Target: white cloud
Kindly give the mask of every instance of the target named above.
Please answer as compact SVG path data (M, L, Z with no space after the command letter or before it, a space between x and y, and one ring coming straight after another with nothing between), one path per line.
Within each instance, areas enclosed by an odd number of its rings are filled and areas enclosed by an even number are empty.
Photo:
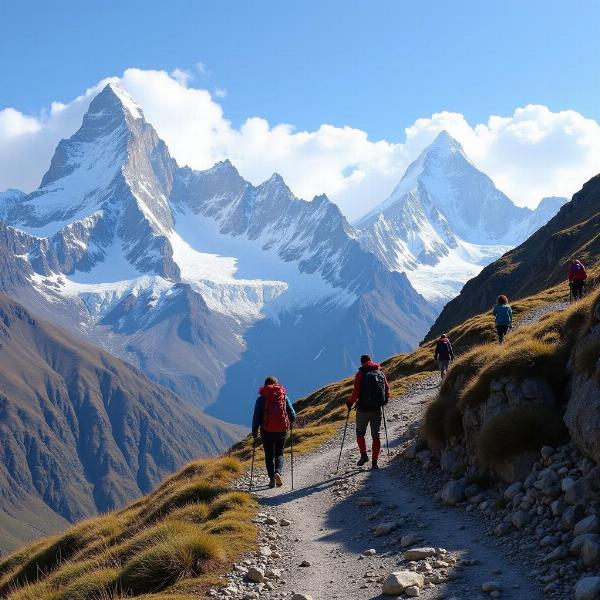
M134 96L178 162L199 169L208 168L218 160L230 158L244 176L257 185L276 171L282 175L296 194L308 199L319 193L327 193L350 219L356 218L383 200L391 191L408 165L439 131L445 129L460 141L476 165L491 176L499 187L519 204L534 206L544 195L570 195L600 169L600 125L574 111L553 112L544 106L532 105L517 109L509 117L492 116L484 123L471 126L460 113L441 112L418 120L405 130L405 139L400 143L370 140L366 132L352 127L336 127L325 124L314 131L299 131L287 124L272 125L262 117L249 117L238 130L226 119L220 104L207 90L190 87L192 72L180 69L171 72L128 69L117 81ZM38 115L25 115L12 108L0 109L0 189L15 187L29 191L36 187L60 138L69 136L76 130L91 99L110 79L105 79L71 102L55 103ZM194 67L198 73L206 73L206 68L200 63Z
M227 90L226 90L222 88L216 88L214 92L215 97L220 98L225 98L227 95Z

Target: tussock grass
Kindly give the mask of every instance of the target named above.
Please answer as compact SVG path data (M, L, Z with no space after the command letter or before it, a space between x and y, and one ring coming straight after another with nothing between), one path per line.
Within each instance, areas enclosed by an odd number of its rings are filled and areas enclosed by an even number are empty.
M151 494L137 501L125 509L77 524L62 535L36 543L17 552L0 562L0 596L9 600L110 600L120 598L189 600L204 596L209 587L220 583L215 573L225 573L240 554L251 549L255 543L256 531L252 521L257 509L256 501L248 494L230 490L230 484L246 467L237 460L228 456L221 459L208 459L191 463L168 479Z
M564 422L559 412L553 407L531 404L524 404L504 414L494 417L484 426L479 437L479 452L483 464L490 465L497 464L526 451L536 451L545 445L557 445L563 440L567 433Z
M452 436L460 435L462 414L467 407L474 407L488 399L492 379L510 376L522 378L539 376L548 381L553 388L557 399L561 398L568 373L567 364L574 349L596 321L594 308L600 300L600 294L594 293L565 309L548 313L536 322L522 327L511 333L503 345L486 343L475 346L463 354L453 363L437 397L427 409L422 430L425 438L432 447L443 447ZM540 436L534 433L529 438L521 428L515 428L516 438L508 444L497 443L498 454L494 456L494 460L517 453L519 448L540 447L551 440L541 440ZM600 357L600 343L577 348L575 366L576 370L588 373L595 369L596 362ZM522 413L517 412L509 418L513 421L522 414L524 423L528 426L542 422L544 417L548 419L548 435L554 439L558 427L554 427L556 417L541 411L539 417L535 416L537 409L524 409ZM555 290L551 290L513 305L519 307L519 314L524 314L527 309L538 308L541 302L555 297ZM491 457L493 452L486 442L485 457ZM486 432L487 439L493 439L492 429ZM477 323L482 316L473 318Z

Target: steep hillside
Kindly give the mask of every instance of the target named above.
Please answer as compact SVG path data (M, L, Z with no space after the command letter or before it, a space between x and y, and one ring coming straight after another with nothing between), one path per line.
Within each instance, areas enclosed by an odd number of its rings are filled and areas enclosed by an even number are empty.
M256 538L255 528L250 522L256 512L256 504L248 494L228 491L231 481L241 473L242 466L232 458L193 462L160 485L154 492L122 510L78 523L65 533L26 546L0 562L0 597L12 600L84 600L132 597L156 600L189 600L206 597L209 587L219 583L219 574L224 574L239 555L251 548Z
M569 259L574 256L579 258L593 271L600 254L600 208L600 176L596 176L585 184L569 203L563 206L555 217L522 244L485 268L479 275L466 284L460 294L445 307L427 336L430 339L470 317L490 309L499 293L505 293L511 298L525 298L564 281L564 296L568 298L567 271Z
M0 548L5 550L15 544L54 530L71 521L121 506L153 488L163 477L194 457L210 455L225 449L242 434L241 430L201 414L167 390L148 380L132 367L37 317L5 295L0 295L0 429L2 440L0 447Z

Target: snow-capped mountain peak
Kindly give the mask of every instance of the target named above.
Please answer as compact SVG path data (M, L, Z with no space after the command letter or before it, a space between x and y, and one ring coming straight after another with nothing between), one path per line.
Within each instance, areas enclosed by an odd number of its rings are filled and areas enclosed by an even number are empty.
M482 267L525 239L556 213L562 200L541 203L539 209L535 211L517 206L495 186L492 180L472 163L459 142L443 130L407 169L405 174L388 199L358 222L363 247L375 253L392 270L407 271L413 285L431 301L442 304L457 294L465 281L476 275Z

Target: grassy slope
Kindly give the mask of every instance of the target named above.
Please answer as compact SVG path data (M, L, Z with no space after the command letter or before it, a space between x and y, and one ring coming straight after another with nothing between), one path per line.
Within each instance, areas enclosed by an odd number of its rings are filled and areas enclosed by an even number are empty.
M569 361L575 347L577 351L574 367L576 372L591 371L600 356L600 346L580 347L582 338L596 322L594 308L600 299L600 294L596 292L562 310L551 312L536 322L516 330L504 345L482 344L465 353L454 362L436 400L429 405L424 424L424 435L431 446L440 448L462 435L462 417L466 408L475 406L485 401L489 394L490 384L493 379L505 376L514 376L519 378L540 376L550 383L558 400L562 400L569 375ZM494 465L527 450L537 450L545 444L556 444L566 432L558 407L521 406L489 421L479 435L479 453L483 464ZM464 381L461 385L455 385L459 376ZM530 300L536 301L541 295Z
M152 493L124 509L78 523L63 534L36 542L18 551L0 563L0 596L13 600L103 600L109 598L130 597L184 600L201 597L209 587L219 582L215 573L226 572L237 557L255 545L256 531L251 521L258 507L248 494L229 490L230 482L242 472L243 466L233 458L200 460L192 463L167 480Z
M587 182L571 201L563 206L557 215L522 244L482 270L480 274L465 285L459 296L447 304L429 333L428 338L433 337L476 314L480 313L492 304L498 293L506 293L511 299L533 296L553 286L562 286L564 296L569 296L566 281L567 267L571 257L575 256L581 259L588 268L594 265L600 255L600 213L597 208L600 197L600 174ZM597 278L600 274L597 270L591 277Z

